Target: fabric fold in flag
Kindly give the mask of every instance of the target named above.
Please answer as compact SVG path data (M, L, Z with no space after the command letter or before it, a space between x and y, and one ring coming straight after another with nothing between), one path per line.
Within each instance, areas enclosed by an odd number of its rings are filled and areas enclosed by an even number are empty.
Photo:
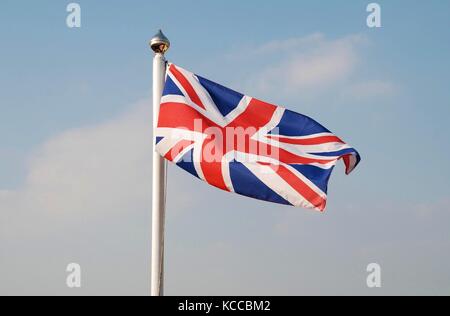
M244 95L192 73L173 64L169 64L164 91L161 100L158 124L155 134L156 150L161 155L196 177L220 189L265 201L324 211L327 199L328 182L334 167L339 159L344 162L347 174L351 173L359 163L361 159L357 151L316 121L306 116L266 102Z

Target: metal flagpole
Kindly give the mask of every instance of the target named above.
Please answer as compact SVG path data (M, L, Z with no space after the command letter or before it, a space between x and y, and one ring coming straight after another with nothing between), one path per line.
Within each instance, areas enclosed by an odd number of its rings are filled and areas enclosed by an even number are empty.
M153 167L152 192L152 244L151 279L151 296L162 296L164 285L164 237L165 215L166 175L166 164L164 159L155 151L156 140L153 135ZM166 69L166 61L164 56L165 52L170 48L170 43L166 36L165 37L161 30L151 39L150 45L155 54L153 61L153 134L154 136L157 125L161 97L162 95L165 81Z

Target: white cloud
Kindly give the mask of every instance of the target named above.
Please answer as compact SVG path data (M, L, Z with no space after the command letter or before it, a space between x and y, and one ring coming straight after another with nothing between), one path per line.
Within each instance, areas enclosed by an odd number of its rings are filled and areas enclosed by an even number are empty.
M73 221L84 221L88 219L97 219L124 213L131 214L146 209L151 212L151 163L152 141L151 119L151 101L145 100L133 106L131 110L118 118L95 126L69 130L47 141L32 154L28 164L28 173L24 186L16 191L0 191L0 224L3 233L17 234L19 230L28 234L41 228L33 228L34 218L53 220L63 225L69 224ZM178 199L170 203L175 203L175 210L182 210L177 201L181 201L188 206L189 199L179 189ZM172 186L183 185L175 182Z
M77 213L96 214L98 210L113 210L139 203L144 199L148 199L148 188L143 186L151 176L151 170L147 161L151 160L151 115L149 109L151 103L141 102L133 111L118 119L93 127L73 129L63 133L49 140L34 153L29 161L29 171L25 186L18 192L14 192L15 196L20 196L20 204L29 209L38 209L54 216L71 213Z
M4 199L8 198L11 193L10 191L4 190L0 190L0 199Z
M239 54L235 53L228 56L229 68L233 69L233 75L238 79L234 79L236 88L244 86L244 91L252 95L271 100L288 101L293 98L302 100L311 103L316 99L320 102L326 99L341 97L347 100L368 98L394 95L398 89L397 85L390 80L383 78L371 68L370 64L366 59L365 49L372 44L364 35L356 34L334 39L327 38L322 33L315 33L304 37L273 41L257 46L249 46L239 50ZM242 65L239 69L233 68L237 64Z
M120 119L111 121L92 128L84 128L68 131L47 142L33 158L30 164L30 171L27 181L26 192L33 201L49 212L57 214L63 212L91 212L95 210L104 210L117 209L147 200L149 189L145 184L149 182L151 175L151 169L148 162L151 158L151 127L150 102L143 102L134 110Z
M358 48L368 41L360 35L354 35L334 40L328 40L321 34L314 34L306 37L271 42L259 47L252 48L248 57L267 58L269 66L264 66L250 77L247 84L254 87L263 94L273 93L296 94L303 91L320 90L347 79L353 72L359 60Z

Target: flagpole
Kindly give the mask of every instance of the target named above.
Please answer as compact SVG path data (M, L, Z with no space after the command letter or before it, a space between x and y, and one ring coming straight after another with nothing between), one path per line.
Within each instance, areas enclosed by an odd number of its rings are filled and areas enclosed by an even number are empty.
M166 176L166 164L164 159L155 151L156 142L155 133L157 125L159 112L160 102L164 87L166 71L166 61L164 55L170 46L170 43L161 30L151 39L150 45L155 54L153 60L153 151L152 149L153 161L152 192L152 248L151 271L151 296L163 296L164 284L164 238L165 216Z

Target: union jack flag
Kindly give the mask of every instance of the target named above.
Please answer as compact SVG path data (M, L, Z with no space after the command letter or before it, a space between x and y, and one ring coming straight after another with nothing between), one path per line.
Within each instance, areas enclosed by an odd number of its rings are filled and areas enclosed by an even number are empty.
M348 175L358 164L361 160L358 152L311 118L239 93L183 69L173 64L169 64L160 109L156 134L156 149L158 153L193 175L218 188L261 200L324 211L326 203L328 180L337 161L342 158Z

